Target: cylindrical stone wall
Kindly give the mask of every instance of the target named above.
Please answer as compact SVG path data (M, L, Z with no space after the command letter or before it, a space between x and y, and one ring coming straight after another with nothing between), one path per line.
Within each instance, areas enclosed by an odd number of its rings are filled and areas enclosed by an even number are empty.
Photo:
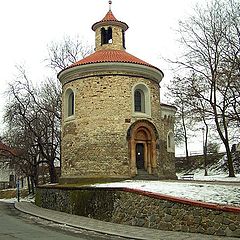
M129 153L127 138L127 131L132 124L137 120L146 118L133 116L133 98L132 90L133 86L139 83L145 84L150 89L151 115L146 119L154 124L161 135L160 111L160 103L159 88L158 84L154 81L140 77L107 72L98 76L93 76L75 80L67 83L63 87L63 107L66 106L64 95L65 91L70 88L75 92L75 116L68 119L65 115L65 111L63 109L62 134L62 177L114 177L127 178L130 176Z

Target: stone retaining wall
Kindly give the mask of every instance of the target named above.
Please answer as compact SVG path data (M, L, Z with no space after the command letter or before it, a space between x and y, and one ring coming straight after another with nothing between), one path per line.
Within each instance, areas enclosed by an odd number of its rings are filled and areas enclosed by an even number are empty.
M166 230L190 232L195 232L214 235L240 237L240 208L206 203L167 196L138 190L119 188L115 189L107 188L83 188L74 187L70 188L57 186L53 187L48 187L42 186L37 189L36 202L37 206L48 208L73 214L85 216L105 221L124 224Z

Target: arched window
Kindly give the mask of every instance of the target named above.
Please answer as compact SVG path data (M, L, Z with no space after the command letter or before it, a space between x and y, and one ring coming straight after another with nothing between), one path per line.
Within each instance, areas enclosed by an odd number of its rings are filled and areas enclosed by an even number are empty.
M135 112L145 112L145 99L144 92L142 90L138 89L136 89L134 93L134 104Z
M67 89L66 93L65 94L65 111L66 117L69 117L74 115L75 113L75 97L74 93L72 89Z
M136 116L144 115L145 118L146 116L147 114L149 118L151 116L151 112L150 95L150 91L148 87L143 83L139 83L134 86L132 90L133 108L133 115Z
M68 97L68 116L70 116L74 115L74 94L75 93L71 92Z
M170 152L174 152L175 151L174 136L173 132L169 132L167 136L167 151Z
M106 44L112 43L112 28L110 27L108 27L107 31L105 28L101 28L101 45Z
M101 28L101 45L108 43L107 42L107 36L105 28Z

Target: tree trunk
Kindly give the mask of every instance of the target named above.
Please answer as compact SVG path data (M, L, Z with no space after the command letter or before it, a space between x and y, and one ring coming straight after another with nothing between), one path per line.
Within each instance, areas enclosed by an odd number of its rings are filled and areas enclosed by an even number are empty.
M182 109L182 115L181 113L182 118L182 122L184 133L185 150L186 154L186 160L187 164L191 165L190 164L190 162L188 150L188 142L187 133L185 121L184 117L184 113Z
M50 181L52 183L57 183L57 176L55 167L53 161L51 161L49 165L49 169Z
M31 194L31 189L30 176L27 176L27 181L28 189L28 193Z
M233 165L233 161L231 152L228 141L227 143L224 142L225 147L227 156L227 160L229 173L229 177L235 177L234 169Z
M34 181L35 183L34 176L31 176L31 188L32 194L35 194L35 186Z
M233 164L232 156L231 151L229 144L228 135L228 131L226 122L225 117L223 117L223 121L224 135L223 133L220 126L218 119L217 114L215 114L215 121L217 129L217 130L222 141L225 147L226 152L227 156L227 160L229 173L229 177L235 177L234 169Z
M208 136L208 126L204 118L205 129L206 127L205 136L205 141L203 141L203 145L204 161L204 176L208 176L207 167L207 152Z
M228 131L228 124L226 116L226 107L224 102L223 107L221 111L222 121L222 125L223 131L221 128L219 120L219 115L217 109L217 93L216 88L217 90L215 75L215 73L212 81L213 99L213 100L211 103L212 109L213 107L214 118L218 133L225 147L227 156L228 166L229 173L229 177L235 177L234 169L233 166L233 162L230 148L229 144Z

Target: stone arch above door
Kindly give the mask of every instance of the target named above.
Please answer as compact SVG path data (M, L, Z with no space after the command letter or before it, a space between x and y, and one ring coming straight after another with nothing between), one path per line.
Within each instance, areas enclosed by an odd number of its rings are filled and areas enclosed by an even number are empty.
M156 173L157 163L157 155L156 150L157 152L156 144L157 146L158 133L155 127L151 122L144 120L138 120L130 126L127 133L127 137L129 149L130 157L130 172L131 176L134 176L138 174L137 161L137 157L136 146L140 144L142 144L144 148L144 157L143 155L144 163L144 168L148 174L154 174Z

